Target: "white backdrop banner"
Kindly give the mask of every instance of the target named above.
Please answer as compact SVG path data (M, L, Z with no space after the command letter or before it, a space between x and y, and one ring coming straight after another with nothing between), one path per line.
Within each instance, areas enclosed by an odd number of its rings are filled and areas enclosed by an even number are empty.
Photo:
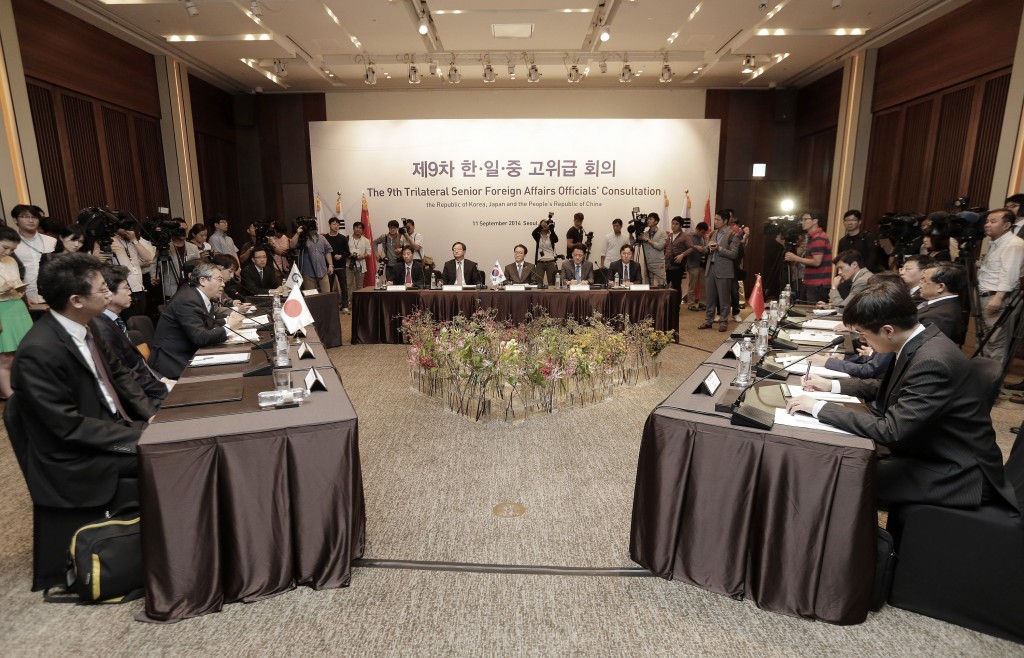
M672 215L690 216L686 191L693 200L693 221L702 219L706 199L714 197L718 163L720 120L475 119L468 120L339 121L310 123L310 142L314 190L332 212L339 193L347 232L360 215L362 197L365 193L374 238L384 235L388 220L415 219L417 231L423 235L425 255L433 257L438 268L451 257L451 244L457 240L467 244L467 257L488 270L496 260L509 264L515 244L526 244L532 262L535 243L530 234L540 220L553 211L560 253L564 254L565 236L577 211L585 214L584 231L595 233L591 261L599 260L601 245L615 217L628 223L634 206L644 213L658 212L667 231Z

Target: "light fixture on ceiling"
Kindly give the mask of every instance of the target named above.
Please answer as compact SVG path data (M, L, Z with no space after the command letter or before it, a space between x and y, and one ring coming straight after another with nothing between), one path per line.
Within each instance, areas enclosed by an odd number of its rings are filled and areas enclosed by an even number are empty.
M195 17L199 15L199 11L198 9L192 0L186 0L184 4L187 12L190 17Z
M273 63L274 72L277 76L282 77L287 77L288 73L286 65L283 61L279 59L275 59Z
M370 60L366 67L364 74L364 83L367 85L377 85L377 76L374 63Z
M411 64L409 68L408 77L408 82L411 84L421 84L421 79L418 70L415 64Z
M661 75L659 79L660 83L668 83L672 81L673 77L673 72L670 66L667 61L663 63L661 71Z
M511 80L516 80L516 70L515 64L510 62L508 65L508 73Z
M540 80L541 74L536 64L532 63L528 69L528 82L533 83L538 83Z
M630 64L626 61L624 61L619 80L622 83L629 83L633 76L633 72Z
M599 34L599 38L601 42L606 42L610 40L610 26L606 25L603 25L600 30Z
M602 74L606 74L607 72L607 60L603 60L599 62L599 69Z
M253 0L250 4L250 12L253 16L258 17L262 17L263 11L259 0Z
M842 7L842 0L832 0L831 5L832 10L838 9Z
M494 70L490 63L486 63L483 69L483 82L486 84L490 84L495 82L496 78Z
M582 77L579 67L575 64L573 64L568 72L567 81L572 84L577 84L581 81Z
M453 61L450 67L447 75L447 79L450 84L459 84L461 81L461 74L456 66Z
M418 31L420 35L425 35L429 32L429 27L427 18L424 14L419 21Z
M755 65L755 60L754 56L750 55L746 55L744 59L743 66L740 73L746 74L753 73Z

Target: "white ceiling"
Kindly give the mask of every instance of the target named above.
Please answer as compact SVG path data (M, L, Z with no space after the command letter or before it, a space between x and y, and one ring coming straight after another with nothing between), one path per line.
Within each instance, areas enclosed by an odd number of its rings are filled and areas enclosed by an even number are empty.
M559 87L572 88L627 87L619 79L626 61L634 72L629 87L694 88L737 88L800 87L839 67L844 56L860 47L881 45L963 4L967 0L770 0L761 7L761 0L490 0L260 0L261 18L251 14L251 0L192 0L199 14L190 17L185 0L46 0L146 49L182 59L200 76L230 91L303 92L432 89ZM492 27L509 24L532 26L529 38L496 38ZM536 63L541 79L535 86L526 80L529 63ZM446 77L453 62L461 75L460 84L449 84ZM569 84L566 77L575 63L581 72L581 83ZM741 73L746 56L752 56L758 75ZM484 85L484 64L491 63L496 82ZM603 43L596 37L602 24L609 26L612 38ZM421 84L409 84L410 63L418 68ZM428 17L428 35L418 34L419 15ZM377 83L368 86L363 79L371 62ZM671 83L658 81L666 62L672 71ZM285 67L287 76L274 76L275 60Z

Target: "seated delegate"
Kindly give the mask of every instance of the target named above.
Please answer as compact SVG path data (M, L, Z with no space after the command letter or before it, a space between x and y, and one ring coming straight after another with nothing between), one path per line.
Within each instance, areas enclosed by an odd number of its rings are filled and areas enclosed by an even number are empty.
M445 285L476 285L483 280L483 274L477 268L477 264L465 258L466 246L461 242L455 242L452 246L453 259L447 261L443 267L442 276Z
M633 248L628 244L621 246L619 251L620 259L610 264L608 268L608 275L609 283L614 284L615 278L618 275L620 285L640 284L642 280L639 264L633 261Z
M561 270L562 278L568 285L584 283L593 283L594 277L592 263L585 261L586 251L582 244L575 244L572 248L572 261L563 263Z
M273 289L277 289L280 285L280 281L276 271L270 261L270 254L267 247L258 247L251 254L249 263L242 269L241 282L242 289L252 295L259 295L266 294Z
M535 264L525 262L525 258L528 253L528 249L525 245L519 244L514 247L514 262L505 266L504 271L506 282L515 285L522 284L535 285L540 282Z
M394 285L405 285L408 287L427 287L424 283L424 270L421 262L414 259L415 251L411 245L404 245L401 251L401 261L391 264L388 268L388 281Z

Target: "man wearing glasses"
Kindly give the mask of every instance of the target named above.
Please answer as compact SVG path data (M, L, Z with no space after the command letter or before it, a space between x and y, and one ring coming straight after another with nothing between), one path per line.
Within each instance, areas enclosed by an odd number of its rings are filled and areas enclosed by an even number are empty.
M227 279L225 272L216 264L202 260L197 260L189 275L189 286L183 286L167 305L158 322L153 340L154 353L152 367L170 379L177 379L199 348L222 343L240 327L243 318L240 314L232 312L225 320L217 320L212 308L212 301L220 299Z

